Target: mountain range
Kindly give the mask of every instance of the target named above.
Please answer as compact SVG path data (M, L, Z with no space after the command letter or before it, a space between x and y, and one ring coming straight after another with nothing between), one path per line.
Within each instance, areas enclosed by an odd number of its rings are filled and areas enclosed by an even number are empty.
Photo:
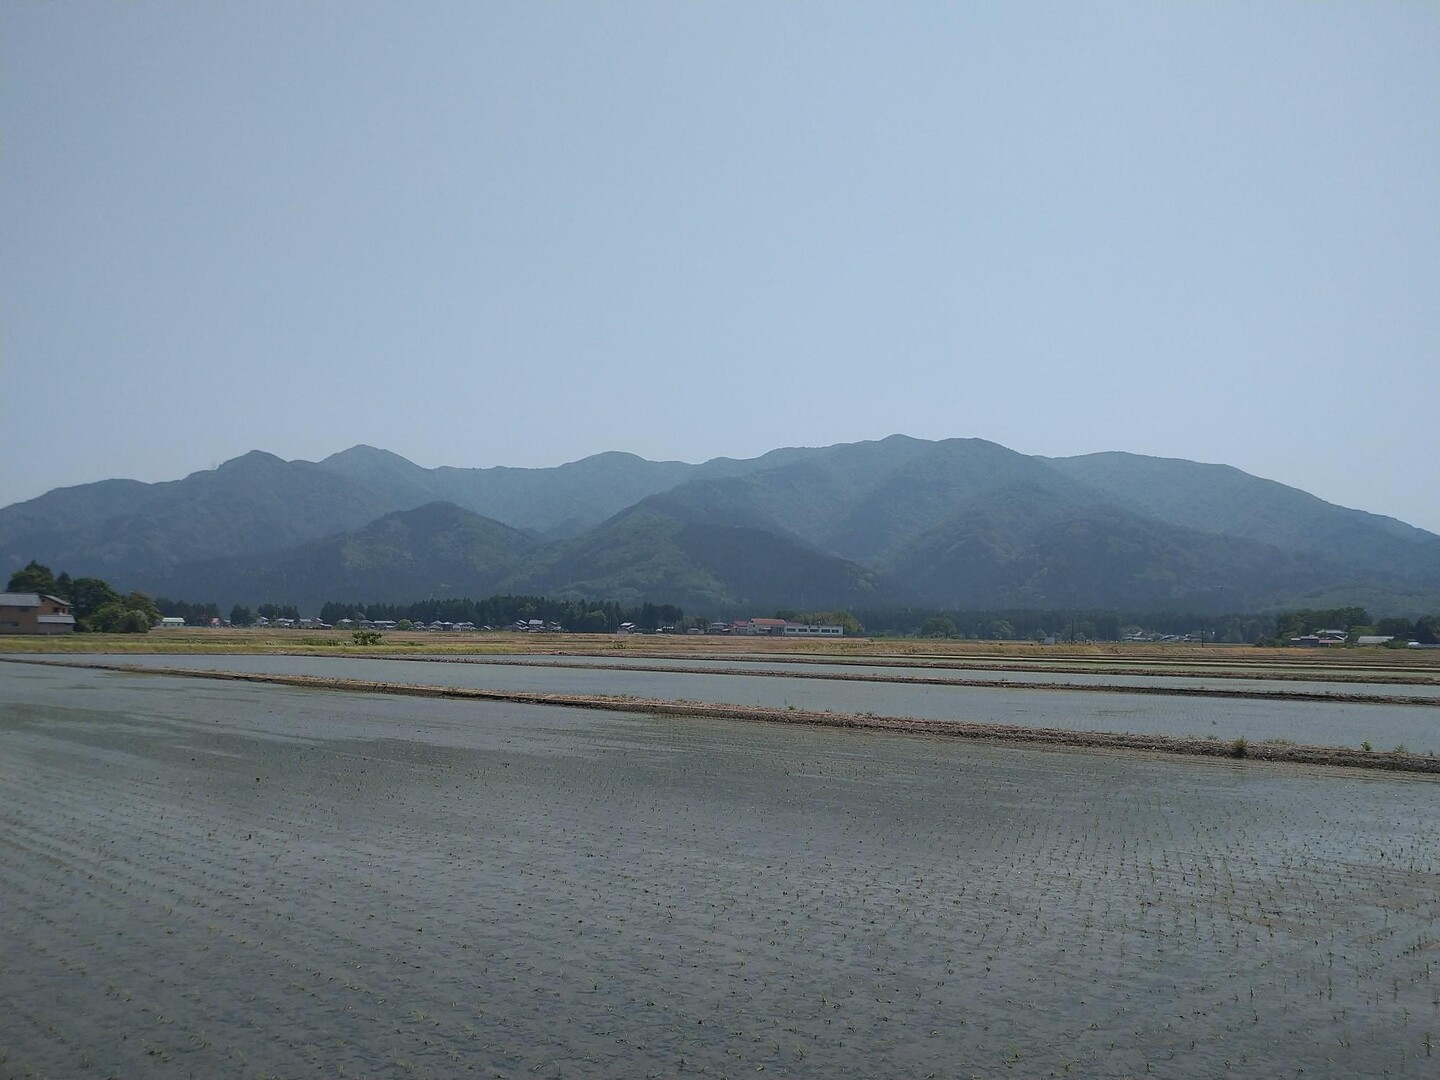
M318 462L286 461L258 450L178 481L150 484L117 479L62 489L0 509L0 567L17 568L34 559L75 576L101 576L128 590L218 604L280 602L313 611L325 600L390 601L507 592L672 603L698 613L749 614L781 607L828 609L908 606L952 609L1095 608L1247 611L1356 603L1394 614L1440 609L1440 537L1397 520L1329 504L1310 494L1224 466L1114 452L1066 458L1027 456L978 438L929 441L898 435L880 441L775 450L754 459L717 458L703 463L657 462L612 451L553 468L423 468L389 451L359 445Z

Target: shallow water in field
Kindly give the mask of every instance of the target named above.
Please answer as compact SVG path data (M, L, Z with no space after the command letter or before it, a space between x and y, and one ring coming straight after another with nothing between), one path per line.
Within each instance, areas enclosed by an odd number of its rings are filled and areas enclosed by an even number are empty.
M926 678L965 682L1004 680L1012 684L1056 685L1054 684L1213 689L1262 693L1294 693L1393 696L1440 699L1440 684L1420 676L1412 682L1365 683L1310 679L1304 680L1106 673L1094 671L1024 671L986 660L975 667L862 664L798 661L794 659L637 657L604 655L515 655L503 657L503 662L553 666L580 666L700 668L737 671L783 671L798 677L822 677L828 674L849 674L898 679ZM495 663L496 659L436 655L448 662Z
M1364 741L1383 751L1402 745L1412 751L1440 753L1440 708L1422 705L1210 698L1042 689L892 684L746 675L575 668L571 665L535 666L300 656L244 655L114 655L96 659L134 665L286 674L533 692L624 695L806 710L816 710L1142 734L1158 734L1250 740L1283 739L1305 744L1359 747Z
M8 1076L511 1075L594 1077L701 1075L889 1076L1026 1075L1119 1076L1434 1075L1433 1041L1440 1040L1440 818L1432 779L1226 761L1001 747L922 737L501 704L402 698L0 664L0 1073Z

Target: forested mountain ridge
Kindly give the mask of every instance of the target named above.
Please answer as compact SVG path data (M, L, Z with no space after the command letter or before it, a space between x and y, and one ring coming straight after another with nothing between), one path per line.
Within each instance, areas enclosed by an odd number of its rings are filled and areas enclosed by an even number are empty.
M409 510L395 511L353 531L309 541L281 551L188 561L146 580L154 595L220 597L227 605L254 597L276 598L315 612L325 601L344 596L393 601L440 596L483 596L497 591L501 582L521 568L539 544L531 535L448 503L434 502Z
M1440 537L1392 518L1332 505L1309 493L1248 474L1234 467L1116 452L1049 460L1055 469L1106 494L1128 508L1155 519L1209 533L1253 540L1294 551L1320 554L1385 580L1412 580L1440 586Z
M259 450L181 480L152 484L115 480L63 489L0 510L0 560L15 567L34 559L160 594L248 603L366 596L398 603L449 588L478 595L497 589L683 604L693 610L800 606L814 608L911 604L961 608L1066 604L1264 609L1305 597L1411 597L1417 607L1440 601L1440 536L1221 466L1117 453L1058 459L1028 456L980 439L921 440L897 435L883 440L813 448L783 448L749 460L719 458L696 466L611 452L548 469L422 467L387 451L359 445L318 462L285 461Z
M698 523L664 512L663 495L646 500L580 536L543 548L521 574L504 582L507 590L556 596L570 595L614 599L626 604L658 597L693 611L771 610L783 606L842 608L913 603L918 599L902 588L853 562L819 552L793 537L741 524Z
M195 473L181 480L147 484L130 481L108 481L55 490L32 500L0 509L0 560L22 564L39 551L53 564L81 568L83 573L121 580L147 580L186 560L280 550L308 539L358 528L393 510L411 508L430 500L418 491L407 498L365 480L338 477L314 462L288 461L260 451L254 451L209 470Z
M737 475L766 467L768 456L744 461L719 457L699 465L674 461L654 462L629 453L609 451L551 468L463 468L447 466L426 470L393 453L361 445L319 461L318 466L372 488L383 485L401 502L424 492L429 499L448 501L473 512L549 538L574 536L650 495L670 489L693 478Z

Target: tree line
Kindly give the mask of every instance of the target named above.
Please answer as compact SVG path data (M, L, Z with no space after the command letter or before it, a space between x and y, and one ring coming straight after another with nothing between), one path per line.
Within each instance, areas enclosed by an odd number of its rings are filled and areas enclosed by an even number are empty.
M1278 644L1325 629L1341 629L1353 639L1362 634L1394 637L1396 643L1440 644L1440 615L1373 618L1363 606L1300 610L1269 614L1241 613L1214 615L1183 611L1029 610L959 611L913 608L850 611L804 611L780 608L773 617L800 622L842 625L849 635L905 636L999 640L1117 641L1139 631L1236 644ZM498 628L538 619L576 633L612 633L628 622L640 630L707 628L709 616L686 614L680 606L647 602L626 607L613 600L555 599L539 596L495 595L478 601L467 597L422 600L406 604L327 601L318 617L330 625L346 620L470 623ZM222 617L217 605L119 592L100 578L54 575L49 567L33 561L10 577L7 591L46 593L70 602L79 630L98 632L146 632L163 616L184 618L190 625L208 625ZM227 619L234 626L248 626L258 620L301 619L297 606L268 602L255 609L236 604Z
M1303 610L1279 613L1276 617L1276 628L1273 635L1274 642L1283 644L1293 638L1311 634L1328 629L1343 629L1352 639L1361 635L1389 636L1399 643L1415 641L1421 644L1440 644L1440 615L1426 615L1413 620L1403 617L1387 617L1373 620L1367 611L1359 606L1333 609Z

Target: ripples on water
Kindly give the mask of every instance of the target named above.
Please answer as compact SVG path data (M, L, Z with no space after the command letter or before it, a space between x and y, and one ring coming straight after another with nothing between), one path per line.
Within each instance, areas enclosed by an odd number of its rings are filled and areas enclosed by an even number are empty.
M6 977L0 981L0 1073L54 1075L266 1074L622 1076L769 1072L796 1075L1222 1075L1426 1075L1428 1041L1440 1037L1434 941L1440 837L1433 781L1261 765L992 747L923 738L464 702L403 699L8 666L0 675L0 905Z

